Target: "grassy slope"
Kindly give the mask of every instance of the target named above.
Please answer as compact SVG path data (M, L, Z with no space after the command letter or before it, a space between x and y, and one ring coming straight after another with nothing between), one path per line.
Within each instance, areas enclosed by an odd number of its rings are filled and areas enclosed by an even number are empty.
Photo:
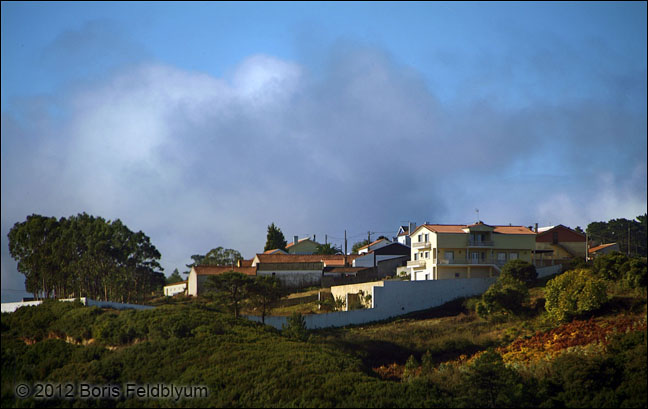
M88 381L93 383L162 382L184 385L197 384L210 386L211 396L205 401L157 401L97 402L101 406L144 406L148 405L269 406L448 406L457 402L428 384L380 380L380 366L397 365L403 373L405 360L412 354L419 359L428 350L436 364L476 353L492 346L503 347L515 339L527 337L550 327L541 314L542 289L541 285L532 290L533 306L527 318L498 323L487 322L465 309L461 301L385 323L313 332L308 342L288 339L275 330L243 320L237 321L205 304L195 303L163 306L151 311L114 312L59 303L21 309L14 314L2 316L2 407L31 406L35 402L14 399L13 388L16 381ZM618 295L598 315L604 318L646 316L646 299ZM93 406L96 402L46 401L39 404L58 406L86 405ZM91 340L90 346L74 345Z

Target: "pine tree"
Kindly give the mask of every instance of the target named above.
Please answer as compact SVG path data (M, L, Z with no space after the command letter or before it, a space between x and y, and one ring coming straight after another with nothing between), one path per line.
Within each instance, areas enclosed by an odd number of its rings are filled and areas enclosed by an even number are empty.
M268 226L267 240L264 249L264 251L277 249L286 250L287 243L283 234L281 230L273 223Z

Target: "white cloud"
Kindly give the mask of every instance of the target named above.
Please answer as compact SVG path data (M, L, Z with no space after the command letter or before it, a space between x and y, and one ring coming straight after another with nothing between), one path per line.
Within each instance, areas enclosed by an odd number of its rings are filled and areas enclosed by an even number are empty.
M6 279L6 234L11 226L33 212L60 217L85 212L110 219L121 218L132 230L143 230L160 250L167 273L190 261L189 256L219 246L236 248L249 258L263 247L267 225L275 221L287 237L315 233L341 237L345 228L351 233L396 227L404 220L450 223L471 221L478 206L486 223L559 223L585 226L589 221L638 215L646 206L646 160L637 162L635 151L645 151L645 116L608 108L605 118L592 120L590 113L600 113L605 107L586 104L565 107L540 105L517 112L480 101L442 107L416 71L400 66L378 50L352 48L335 53L318 77L302 65L263 54L249 57L224 79L159 64L146 64L122 70L102 83L84 86L57 108L66 114L54 118L45 110L23 111L23 118L2 112L2 183L3 287ZM591 169L594 161L599 173L579 174L579 169ZM561 175L535 176L542 168ZM621 133L623 145L611 143ZM612 161L603 160L613 150ZM597 143L583 143L588 136Z

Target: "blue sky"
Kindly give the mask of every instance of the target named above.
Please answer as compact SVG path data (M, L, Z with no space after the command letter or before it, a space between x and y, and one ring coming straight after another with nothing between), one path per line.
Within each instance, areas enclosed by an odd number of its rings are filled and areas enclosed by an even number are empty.
M353 242L366 236L366 231L393 232L404 222L468 223L474 221L476 207L485 223L587 226L589 222L621 217L632 218L646 211L646 2L512 3L347 3L252 3L2 2L2 300L16 298L23 281L8 253L6 233L30 213L63 217L85 212L110 219L120 218L133 230L144 230L161 252L166 274L190 262L190 256L218 246L238 249L246 258L263 249L267 225L275 221L287 237L325 234L338 245L346 228Z

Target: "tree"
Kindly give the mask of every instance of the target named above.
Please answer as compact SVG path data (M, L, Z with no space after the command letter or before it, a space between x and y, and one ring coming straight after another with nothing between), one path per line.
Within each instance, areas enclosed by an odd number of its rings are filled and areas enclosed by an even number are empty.
M166 284L168 285L184 281L179 272L177 268L176 268L171 275L167 278L166 279Z
M281 230L273 223L268 226L267 239L266 244L264 248L264 251L277 249L286 250L287 243L283 234Z
M525 283L518 279L507 277L501 278L489 287L487 291L483 294L480 302L478 302L476 310L479 315L484 318L497 316L500 314L517 314L521 312L523 305L529 301L529 291Z
M221 247L217 247L209 251L200 261L200 265L217 265L219 266L236 265L238 261L243 259L242 255L237 250L229 249L225 249Z
M629 258L624 254L616 251L596 257L593 263L593 272L600 277L609 280L616 280L622 278L624 264L628 262Z
M633 220L628 220L624 218L618 219L613 219L606 222L593 222L588 225L586 230L589 240L593 241L595 245L614 242L618 244L622 253L646 257L647 253L647 244L648 232L647 225L648 214L638 216Z
M527 262L522 260L517 259L508 261L502 268L500 279L508 279L510 278L519 280L526 284L529 288L534 283L537 277L537 272L535 266Z
M328 244L320 244L318 245L314 254L323 255L330 255L343 254L342 250L340 248L336 247L330 243L326 243Z
M239 317L240 303L248 297L249 287L252 281L250 277L239 272L231 271L222 274L209 277L206 284L206 287L217 291L217 298L233 311L235 318Z
M304 318L300 313L294 312L287 320L287 325L282 325L282 331L284 335L290 338L302 341L306 341L308 337L308 332Z
M588 312L593 311L599 308L607 301L606 284L604 280L594 276L590 270L582 269L578 269L565 272L549 281L546 285L545 290L546 301L545 308L549 316L558 322L563 322Z
M261 309L262 323L265 323L265 317L269 312L276 301L280 299L282 295L282 290L278 279L273 276L257 276L250 284L248 289L251 302L256 307Z
M161 255L142 231L134 233L119 220L110 221L84 213L59 220L31 214L24 223L16 223L9 233L9 248L12 255L18 262L18 271L26 275L26 290L47 297L87 296L96 299L120 301L137 301L157 290L166 282L159 261Z
M525 404L522 387L522 379L516 371L506 367L501 356L492 349L489 349L473 361L462 377L462 382L466 387L462 389L464 393L461 398L464 401L462 407L487 407L491 408L502 407L521 407Z

